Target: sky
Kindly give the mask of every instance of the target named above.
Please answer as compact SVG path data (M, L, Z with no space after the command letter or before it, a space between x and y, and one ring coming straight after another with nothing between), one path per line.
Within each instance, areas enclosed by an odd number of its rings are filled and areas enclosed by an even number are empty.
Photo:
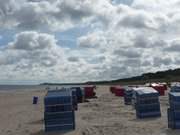
M171 0L167 1L163 0L0 0L0 84L36 84L46 82L66 83L73 82L80 82L106 80L111 80L130 77L149 72L178 68L180 63L180 36L180 0Z

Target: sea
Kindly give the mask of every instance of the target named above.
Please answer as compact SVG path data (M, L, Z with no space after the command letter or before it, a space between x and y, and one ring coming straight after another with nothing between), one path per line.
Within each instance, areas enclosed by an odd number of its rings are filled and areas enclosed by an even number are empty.
M78 87L81 85L0 85L0 91L32 91L47 90L51 89L50 90L63 88Z

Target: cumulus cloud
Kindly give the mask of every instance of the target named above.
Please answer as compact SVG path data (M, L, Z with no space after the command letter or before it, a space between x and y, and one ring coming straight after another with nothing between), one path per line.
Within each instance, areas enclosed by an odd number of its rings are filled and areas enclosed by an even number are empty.
M9 0L5 1L1 1L0 5L0 14L1 22L0 20L1 27L7 27L11 28L12 26L18 28L28 30L42 29L59 30L67 29L71 27L72 27L80 22L84 22L86 18L91 17L93 10L91 10L89 4L92 4L87 1L82 1L80 0L76 1L70 0L72 1L58 1L60 0L47 1L45 0L39 1L13 0Z
M70 81L74 82L75 81L90 80L89 75L93 76L91 73L96 71L89 71L93 66L85 60L76 56L66 55L70 50L66 48L61 47L57 42L56 38L52 35L46 33L42 33L33 31L24 31L16 34L13 41L9 43L5 46L0 48L0 70L4 70L0 74L4 80L26 80L43 81L41 80L48 81L58 81L56 80Z
M114 54L118 55L122 57L125 56L123 57L132 58L138 58L142 55L138 52L136 51L138 50L134 51L129 49L123 48L122 49L116 50L114 50Z
M134 11L130 11L130 13L125 14L119 22L119 24L118 25L127 27L131 27L139 29L144 28L152 29L152 30L156 28L157 26L155 25L157 25L152 15L147 13L143 11L138 11L138 13L135 9Z
M145 72L162 70L175 67L173 60L178 56L174 54L175 50L178 50L178 45L174 43L169 43L169 40L175 37L178 32L177 28L176 23L169 23L173 20L169 17L170 9L164 13L158 10L159 6L163 11L166 9L163 9L164 4L160 1L159 5L154 0L152 4L156 5L158 8L153 8L153 12L149 10L152 5L144 3L143 1L134 1L131 6L121 5L115 6L109 20L111 25L105 28L107 29L96 30L83 36L78 39L78 45L81 47L88 48L88 51L91 51L93 55L94 53L100 54L110 57L102 63L100 63L110 68L105 68L101 69L102 71L98 70L99 74L97 75L102 76L106 71L108 75L102 77L108 78L108 76L112 76L109 78L116 78L117 75L122 77L127 76L131 76L139 74ZM169 4L174 6L174 2L167 2L165 8ZM164 32L169 30L174 31L169 34ZM121 69L124 69L123 73L126 75L120 74L117 72L122 72ZM117 68L112 67L111 65L118 65ZM153 13L157 10L157 14ZM115 77L114 71L117 73ZM164 52L164 49L168 51ZM121 66L126 67L125 69ZM150 3L150 1L146 2Z
M15 49L30 51L34 50L38 50L49 49L55 47L57 41L55 40L54 36L46 34L28 31L29 32L22 32L16 35L15 40L13 43L10 43L10 48Z
M138 47L139 48L146 48L150 47L150 48L153 46L150 46L151 42L146 36L142 35L139 35L135 37L134 42L134 46Z
M79 61L79 58L77 57L72 57L72 56L67 59L71 62L75 62Z
M163 65L165 65L165 66L169 65L173 63L172 59L168 57L163 58L155 57L154 60L154 66L158 66L159 67Z
M47 67L57 64L58 58L62 56L60 55L63 55L63 49L61 49L61 47L56 44L56 39L52 35L41 33L30 31L26 31L28 32L22 32L16 35L14 41L13 41L7 45L7 46L0 50L2 55L0 63L1 65L5 65L14 64L14 66L21 65L29 65L30 67L39 65Z
M101 47L99 46L103 44L105 45L107 44L106 41L105 37L104 37L102 32L95 32L97 33L92 33L85 36L80 37L77 41L77 45L80 47L85 48L96 48Z
M53 81L57 80L66 81L81 81L98 80L115 79L133 76L146 72L161 70L178 67L179 61L176 59L180 56L178 55L180 41L178 37L180 33L180 17L179 13L180 9L180 5L178 0L167 1L161 0L130 0L127 2L122 1L100 0L67 0L69 1L61 0L17 0L8 0L4 1L0 0L0 28L14 30L17 32L13 40L8 42L6 46L0 47L0 70L5 72L0 73L4 80L15 77L22 79L21 75L28 75L24 79L30 78L40 80L46 78ZM66 46L58 40L58 32L73 28L78 28L76 32L80 33L79 29L83 29L85 25L87 29L87 33L79 34L75 37L76 43ZM71 36L71 31L66 32Z
M180 50L180 40L179 39L176 39L172 40L166 48L164 48L165 51L170 52L179 52Z

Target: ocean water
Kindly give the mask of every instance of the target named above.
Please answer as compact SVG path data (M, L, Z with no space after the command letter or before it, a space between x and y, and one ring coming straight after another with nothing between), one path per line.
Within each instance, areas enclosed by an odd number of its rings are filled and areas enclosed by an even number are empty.
M49 90L64 88L76 87L77 86L79 87L80 85L49 85L51 86L47 85L0 85L0 91L18 91L16 90L20 91L18 90L22 91L20 90L25 91L31 91L42 90L46 90L51 89ZM83 86L82 84L81 86Z
M22 91L29 90L46 90L46 87L48 86L42 85L0 85L0 91L11 91L24 90Z

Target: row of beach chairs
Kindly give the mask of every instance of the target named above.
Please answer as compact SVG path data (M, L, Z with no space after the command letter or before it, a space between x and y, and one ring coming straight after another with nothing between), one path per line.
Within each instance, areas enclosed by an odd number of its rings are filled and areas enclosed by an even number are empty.
M75 111L78 110L78 103L82 103L86 100L84 99L94 98L96 94L94 91L94 87L90 86L88 87L80 88L82 87L63 88L54 90L49 90L44 98L44 118L45 130L46 132L55 131L74 130L75 128Z
M136 113L136 117L141 119L144 118L157 117L161 117L161 110L160 105L159 96L164 96L166 92L162 92L163 89L165 90L165 86L164 88L161 87L161 93L156 89L152 87L141 87L143 86L137 87L123 87L117 86L119 87L114 86L112 87L110 87L110 89L111 93L115 93L116 96L119 96L124 97L124 104L127 105L132 105L134 109L135 107ZM180 129L180 86L172 86L169 93L168 92L169 100L169 108L167 109L168 119L168 127L172 129ZM120 95L116 94L116 90L121 92L118 93L124 93ZM160 88L158 85L156 88Z

